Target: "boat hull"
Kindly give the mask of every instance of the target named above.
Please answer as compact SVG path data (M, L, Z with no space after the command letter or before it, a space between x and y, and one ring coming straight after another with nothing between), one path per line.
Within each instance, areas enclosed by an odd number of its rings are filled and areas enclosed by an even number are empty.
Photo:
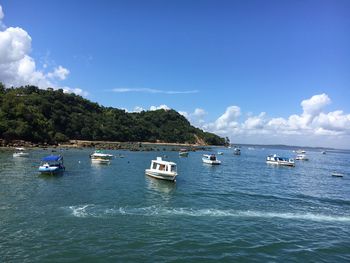
M176 181L176 178L177 174L175 173L162 173L157 171L153 171L149 169L146 169L145 172L145 174L151 177L158 179L170 181Z
M97 164L110 164L110 160L108 159L96 159L92 158L91 161L92 163Z
M202 158L203 163L213 165L220 165L221 163L222 162L217 160L215 161L210 160L203 158Z
M64 172L65 168L61 167L51 167L41 166L39 167L39 171L42 175L43 174L51 175L60 173Z
M340 173L332 173L332 177L343 177L344 175Z
M285 166L294 167L295 165L295 163L288 162L274 161L266 161L267 164L277 165L281 166Z
M188 157L188 154L190 153L186 152L180 152L179 155L181 157Z

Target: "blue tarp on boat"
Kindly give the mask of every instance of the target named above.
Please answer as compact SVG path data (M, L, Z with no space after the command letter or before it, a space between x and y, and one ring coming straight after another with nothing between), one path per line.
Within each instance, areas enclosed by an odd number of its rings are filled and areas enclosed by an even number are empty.
M62 156L61 155L55 156L57 155L53 155L45 157L41 160L45 162L54 161L60 161L58 160L62 159Z

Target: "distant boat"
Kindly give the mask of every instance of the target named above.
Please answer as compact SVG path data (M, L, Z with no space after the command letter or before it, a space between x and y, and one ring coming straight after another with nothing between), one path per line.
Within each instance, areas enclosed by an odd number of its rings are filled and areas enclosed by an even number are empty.
M300 160L307 161L309 160L307 156L304 154L298 154L295 158L296 160Z
M223 152L219 152L216 154L220 155L223 155Z
M25 151L25 148L16 148L16 150L13 154L13 157L28 157L29 155L29 153Z
M187 149L180 149L179 154L180 157L188 157L189 153Z
M333 172L332 175L334 177L342 177L345 175L337 172Z
M91 161L93 163L105 164L109 164L111 159L114 157L113 155L104 153L104 152L100 150L96 150L95 152L90 155Z
M45 157L41 160L41 164L38 169L41 174L47 174L52 175L60 173L65 171L65 168L63 162L63 157L60 155L53 155Z
M233 151L233 154L236 155L241 155L241 151L240 148L236 147L235 147Z
M220 162L216 157L215 154L204 154L202 158L203 163L214 165L219 165L221 164L221 160Z
M295 164L294 160L289 158L277 156L276 154L272 155L271 155L266 158L266 163L268 164L272 164L284 166L290 166L294 167L295 165Z
M177 172L177 167L176 163L162 160L162 157L157 157L157 159L151 161L151 165L150 168L145 170L145 174L151 177L159 179L171 181L175 181L176 180Z
M320 153L325 154L326 154L326 151L323 151Z
M300 154L304 154L307 152L304 150L300 149L295 151L297 152L295 153Z

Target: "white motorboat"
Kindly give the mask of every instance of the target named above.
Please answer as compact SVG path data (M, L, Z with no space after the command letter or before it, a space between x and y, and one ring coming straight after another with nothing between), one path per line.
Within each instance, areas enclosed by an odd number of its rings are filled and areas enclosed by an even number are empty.
M295 160L299 160L308 161L309 160L307 156L304 154L298 154L295 158Z
M221 161L216 158L215 154L204 154L202 158L203 163L214 165L220 165L221 163Z
M52 175L60 173L65 171L65 168L63 164L63 158L61 155L55 156L57 155L51 155L53 156L48 156L44 158L41 160L41 164L38 169L41 174L47 174Z
M297 154L304 154L307 152L305 150L299 149L295 151Z
M233 154L236 155L241 155L241 151L240 148L236 147L235 147L233 151Z
M277 156L276 154L272 155L271 155L266 158L266 163L268 164L272 164L286 166L290 166L294 167L295 165L295 164L294 160L289 158Z
M96 150L95 152L90 155L91 161L92 163L109 164L111 160L114 156L113 155L104 153L100 150Z
M176 180L177 172L177 167L176 163L162 160L162 157L157 157L157 159L151 161L151 165L150 168L145 170L145 174L151 177L164 180L174 181Z
M25 148L16 148L16 150L13 154L13 157L28 157L29 155L29 153L25 151Z

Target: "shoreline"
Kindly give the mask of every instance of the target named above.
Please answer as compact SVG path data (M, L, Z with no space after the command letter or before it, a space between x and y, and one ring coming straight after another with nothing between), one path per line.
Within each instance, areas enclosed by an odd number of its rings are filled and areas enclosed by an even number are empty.
M203 150L207 150L208 148L215 147L214 145L203 145L197 144L177 143L153 142L126 142L104 141L75 140L71 140L67 142L60 144L55 145L53 144L44 144L34 143L26 141L20 140L15 140L6 144L2 140L1 148L15 148L17 147L34 148L90 148L112 150L119 150L142 151L158 151L163 150L174 151L178 151L182 148L185 148L190 151Z

